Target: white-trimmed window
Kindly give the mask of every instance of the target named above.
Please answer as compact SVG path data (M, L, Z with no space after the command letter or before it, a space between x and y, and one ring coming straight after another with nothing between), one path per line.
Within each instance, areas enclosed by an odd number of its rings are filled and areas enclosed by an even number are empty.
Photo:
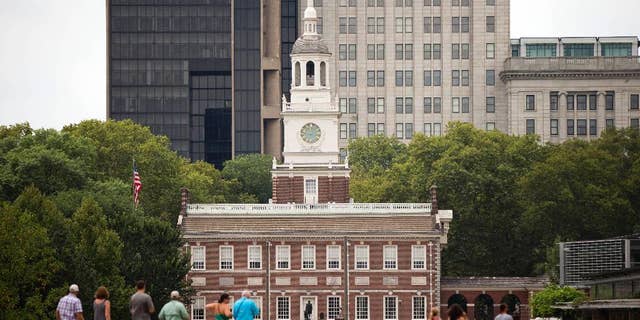
M426 269L426 246L422 245L413 245L412 248L412 269L418 270L422 270Z
M285 297L281 296L277 298L276 315L276 319L279 320L289 320L290 318L290 297Z
M219 255L219 266L220 270L233 270L234 259L234 250L233 246L220 246L219 249L220 250Z
M254 316L254 320L261 320L262 318L262 309L263 311L262 304L262 297L251 296L250 298L256 305L260 311L258 314L259 315Z
M262 247L257 245L251 245L253 246L248 246L248 269L253 270L260 270L262 266Z
M328 246L327 247L327 267L325 268L332 270L337 270L341 268L341 246L337 245L330 245Z
M204 246L195 246L191 247L191 260L192 270L205 270L206 266L205 259L206 255L206 251Z
M383 247L384 265L384 269L397 269L397 246L395 245L387 245Z
M312 270L316 268L316 247L313 245L303 245L302 248L302 269L305 270Z
M205 301L205 297L200 296L193 298L193 302L191 308L191 318L194 320L205 320L206 318Z
M427 315L426 310L426 297L422 296L414 296L412 299L412 320L425 320Z
M338 317L340 316L341 306L341 297L339 296L331 296L327 297L327 319L330 320L334 320Z
M385 296L384 299L384 320L397 320L398 318L398 300L396 296Z
M286 270L290 269L290 246L286 245L280 245L276 246L276 269L282 270Z
M369 269L369 246L365 245L356 245L354 251L355 249L355 269L358 270L365 270Z
M369 297L367 296L356 296L356 315L355 319L358 320L369 320L370 316L369 309Z

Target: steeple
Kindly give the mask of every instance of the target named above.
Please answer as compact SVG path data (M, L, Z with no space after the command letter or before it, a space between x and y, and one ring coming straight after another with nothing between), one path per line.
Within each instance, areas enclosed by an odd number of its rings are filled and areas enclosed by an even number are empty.
M317 31L317 13L313 5L313 0L308 0L307 8L304 13L303 23L304 27L303 38L319 38Z

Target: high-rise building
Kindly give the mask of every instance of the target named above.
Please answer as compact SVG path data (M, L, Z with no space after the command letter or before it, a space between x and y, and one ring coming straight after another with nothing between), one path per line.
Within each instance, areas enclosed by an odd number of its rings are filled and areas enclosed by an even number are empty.
M218 166L235 155L249 153L268 153L279 156L282 148L281 127L279 117L281 88L280 71L281 1L228 0L107 0L107 57L108 65L107 98L107 117L115 120L128 119L149 126L154 133L168 136L174 149L182 155L193 160L205 160Z
M509 29L509 0L484 0L480 1L460 0L337 0L314 0L319 19L318 31L322 34L331 51L335 53L331 78L342 116L339 129L340 143L343 152L350 138L382 134L409 141L417 131L430 136L444 134L447 122L459 120L472 123L477 127L507 131L507 104L504 85L498 78L506 58L510 56ZM306 0L298 0L300 17Z

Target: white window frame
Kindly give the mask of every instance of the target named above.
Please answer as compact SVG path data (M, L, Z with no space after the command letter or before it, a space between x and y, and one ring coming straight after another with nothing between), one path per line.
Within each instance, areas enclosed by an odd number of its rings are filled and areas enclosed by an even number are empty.
M247 247L247 269L252 270L261 270L262 268L262 246L258 245L251 245ZM258 256L256 257L252 257L251 253L252 249L257 249L258 251ZM252 262L256 262L260 264L259 268L252 267L251 264Z
M254 301L254 302L257 306L260 312L258 312L258 315L254 317L254 320L261 320L262 318L262 309L263 311L262 305L263 301L262 297L258 296L252 296L251 298L250 296L250 300Z
M383 299L383 320L398 320L399 318L399 308L398 297L396 296L384 296ZM394 306L395 317L387 317L387 298L391 298L395 300L395 308Z
M276 319L279 320L290 320L291 318L291 298L287 296L278 296L280 297L276 297ZM282 317L280 313L279 304L280 300L286 300L287 306L287 311L288 317Z
M191 249L191 270L198 271L202 270L206 270L206 247L204 246L192 246ZM198 250L202 250L202 255L198 254L197 261L196 259L196 254L193 253ZM198 268L194 267L195 262L200 263L202 263L202 267L198 267Z
M368 320L371 318L370 301L369 296L356 296L355 301L355 319L358 320ZM358 310L358 300L360 300L361 299L366 299L367 304L366 307L366 313L367 317L360 317Z
M427 256L426 249L426 245L412 245L412 250L411 269L414 270L425 270L427 269L426 264L426 254ZM423 255L423 259L419 260L416 256L416 250L420 250L421 251ZM415 267L415 262L421 261L423 265L423 268Z
M342 306L342 301L341 296L327 296L327 312L326 314L327 320L335 320L335 317L330 317L330 300L333 299L337 299L338 301L337 307L338 309L338 315L340 315Z
M302 245L301 248L301 269L304 270L315 270L316 268L316 246L314 245ZM311 248L312 252L311 250L312 256L310 257L306 257L305 252L305 248ZM311 262L313 266L307 267L305 267L305 262Z
M230 245L222 245L220 246L219 247L219 270L226 270L226 271L230 270L234 270L234 247ZM230 249L231 251L231 255L230 260L229 262L229 258L223 258L223 257L222 253L223 249ZM232 263L230 268L223 268L223 262L228 262Z
M398 268L398 246L396 245L387 245L383 246L383 269L386 270L397 270ZM391 253L394 255L393 259L387 259L387 250L394 250ZM387 266L387 261L391 264L393 264L393 266Z
M276 270L291 270L291 247L288 245L277 245L276 248ZM287 257L286 256L287 267L285 268L280 267L280 261L285 262L285 261L281 255L283 253L282 250L285 250Z
M197 296L193 298L193 299L191 307L191 319L196 320L206 320L206 298L203 296ZM201 308L197 308L202 310L202 317L196 317L195 313L196 309L196 306L198 306L198 301L201 301Z
M412 320L426 320L427 318L428 313L426 301L426 296L413 296L412 299ZM423 312L423 317L419 318L416 317L416 299L418 299L422 300Z
M340 245L328 245L326 248L326 258L327 256L326 263L326 269L329 270L340 270L342 265L341 260L342 257L341 250L342 249ZM330 252L332 248L337 250L337 258L338 266L337 268L331 267L330 266L330 262L336 260L331 259L331 257Z
M304 180L304 199L306 204L316 204L318 201L318 177L305 177Z
M354 269L357 270L369 270L370 268L370 249L368 245L358 245L354 246ZM366 257L359 257L358 254L358 250L359 248L366 249ZM359 267L358 264L360 262L366 262L366 267Z

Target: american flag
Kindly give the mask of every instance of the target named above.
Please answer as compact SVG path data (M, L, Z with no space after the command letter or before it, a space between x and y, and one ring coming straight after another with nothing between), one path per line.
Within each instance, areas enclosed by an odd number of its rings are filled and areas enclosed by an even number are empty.
M140 192L142 188L142 184L140 176L136 166L135 159L133 162L133 193L134 203L137 208L139 201Z

